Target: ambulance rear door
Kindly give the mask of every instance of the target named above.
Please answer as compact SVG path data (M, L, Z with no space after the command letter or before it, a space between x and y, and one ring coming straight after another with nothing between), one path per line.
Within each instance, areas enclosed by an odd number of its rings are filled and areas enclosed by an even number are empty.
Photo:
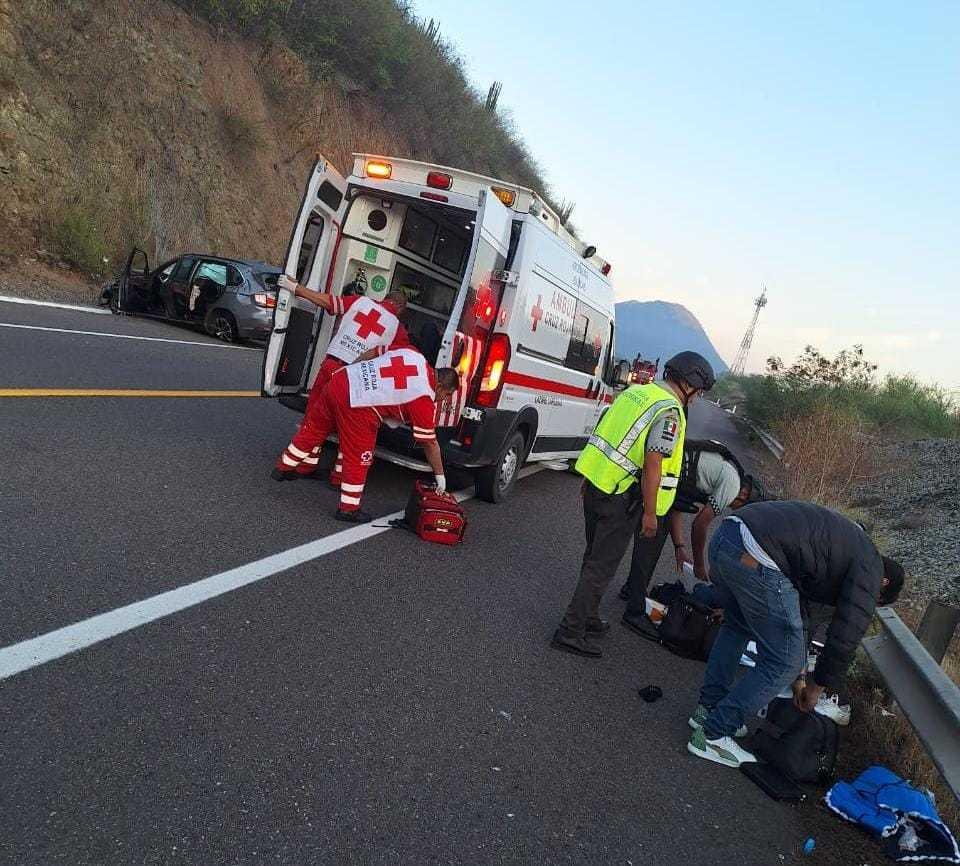
M492 339L504 286L505 272L510 246L514 212L504 205L490 188L479 192L479 204L470 251L463 279L443 337L436 367L453 366L461 373L461 386L448 408L438 418L438 426L454 426L458 421L481 357Z
M326 159L319 155L310 175L290 239L284 263L284 271L288 277L315 291L325 291L332 261L340 238L347 186L346 181ZM264 355L261 394L270 397L299 393L306 388L313 351L323 312L308 301L296 298L291 291L279 287L272 332Z

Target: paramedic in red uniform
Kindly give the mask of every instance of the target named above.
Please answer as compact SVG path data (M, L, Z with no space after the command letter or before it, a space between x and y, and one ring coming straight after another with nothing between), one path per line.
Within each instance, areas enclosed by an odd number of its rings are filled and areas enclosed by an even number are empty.
M450 398L460 384L457 374L452 368L442 368L434 372L422 355L411 349L390 350L379 358L355 363L335 372L330 381L310 407L298 432L278 460L272 474L278 480L295 478L298 469L335 429L339 435L343 458L340 504L335 517L345 522L366 523L372 518L360 508L366 476L372 462L378 430L382 421L393 427L403 422L411 427L414 440L423 447L427 460L434 472L438 491L446 490L446 481L435 429L436 405Z
M308 397L307 412L337 370L348 364L380 355L391 349L412 347L407 332L399 319L406 307L407 299L402 291L391 291L381 303L361 295L341 296L310 290L282 274L277 283L284 288L322 308L332 315L343 317L331 340ZM304 477L319 477L316 473L322 442L302 464L297 474ZM335 486L339 485L343 451L339 451L329 482Z

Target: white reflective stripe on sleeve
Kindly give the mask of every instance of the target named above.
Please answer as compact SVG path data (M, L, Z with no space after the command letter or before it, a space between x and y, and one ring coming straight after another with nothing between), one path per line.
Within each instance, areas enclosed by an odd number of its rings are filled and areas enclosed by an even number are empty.
M412 428L414 432L431 433L435 432L435 427L428 428L415 425Z
M292 455L298 458L302 459L307 457L310 452L303 451L297 448L291 444L289 444L286 450Z
M332 300L333 304L333 313L336 315L342 315L344 311L344 303L341 296L333 296Z
M341 484L341 490L346 492L353 493L359 493L363 491L365 484L349 484L345 482Z
M359 505L361 501L360 497L355 497L341 494L340 500L341 504L355 505Z
M319 462L319 456L309 456L303 459L303 463L316 466Z
M293 467L300 465L298 461L290 457L285 453L281 457L282 462L286 465Z

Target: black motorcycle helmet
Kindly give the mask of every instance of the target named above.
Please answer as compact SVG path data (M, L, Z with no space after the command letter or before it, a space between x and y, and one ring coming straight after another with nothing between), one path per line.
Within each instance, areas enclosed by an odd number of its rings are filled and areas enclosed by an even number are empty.
M667 361L664 367L664 378L670 378L674 377L684 381L692 387L700 390L707 391L711 389L715 383L715 375L711 365L701 354L691 351L685 351L677 354Z

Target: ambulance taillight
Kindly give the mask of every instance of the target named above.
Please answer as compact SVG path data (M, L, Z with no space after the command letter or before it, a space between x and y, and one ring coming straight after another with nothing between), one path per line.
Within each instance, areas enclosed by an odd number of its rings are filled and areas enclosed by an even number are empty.
M389 179L392 174L392 164L388 162L380 160L368 160L365 167L366 175L371 178L380 179Z
M476 401L479 406L492 407L497 404L504 383L504 379L511 355L510 341L506 334L497 333L491 337L479 390Z

